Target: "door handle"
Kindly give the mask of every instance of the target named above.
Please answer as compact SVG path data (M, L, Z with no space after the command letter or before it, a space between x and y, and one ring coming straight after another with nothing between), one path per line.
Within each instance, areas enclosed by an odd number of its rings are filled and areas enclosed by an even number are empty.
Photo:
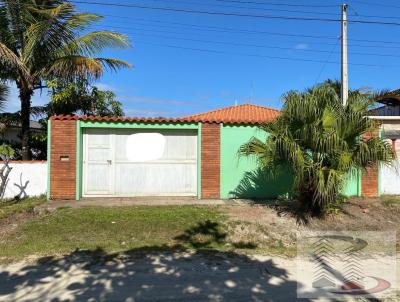
M112 163L112 161L111 160L107 160L107 162L110 166Z

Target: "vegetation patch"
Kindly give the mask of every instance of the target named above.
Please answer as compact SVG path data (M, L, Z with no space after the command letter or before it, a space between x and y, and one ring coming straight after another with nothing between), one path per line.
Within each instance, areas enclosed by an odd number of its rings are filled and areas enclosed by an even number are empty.
M393 207L400 206L400 197L395 196L392 196L388 197L383 197L383 204L388 207Z
M1 201L0 204L0 221L4 219L9 218L14 215L19 214L24 214L33 213L35 207L46 202L46 198L45 196L41 196L39 197L33 197L21 200L13 200Z
M226 218L217 207L203 206L138 206L136 207L101 208L92 207L76 209L66 208L58 210L48 215L35 218L22 225L12 234L5 239L0 245L0 257L18 257L32 255L53 255L66 253L79 250L101 249L108 252L123 251L141 248L156 249L200 249L228 247L226 240L227 235L222 228Z
M276 177L284 171L290 170L294 178L292 190L294 198L298 201L301 212L306 216L323 216L332 212L336 212L345 199L343 192L346 181L349 177L357 177L360 170L373 166L377 162L388 163L395 159L391 144L372 134L376 129L376 123L371 119L365 118L374 102L373 94L359 90L350 90L347 103L344 107L340 96L340 83L329 81L301 92L290 91L283 96L284 104L278 118L258 127L268 135L265 139L254 138L240 147L239 153L243 156L249 156L255 158L260 168L264 169L266 176Z

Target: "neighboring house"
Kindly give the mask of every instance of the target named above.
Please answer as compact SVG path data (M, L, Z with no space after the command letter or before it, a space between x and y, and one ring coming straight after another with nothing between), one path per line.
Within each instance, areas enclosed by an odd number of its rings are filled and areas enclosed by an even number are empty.
M54 116L49 121L49 183L48 198L53 199L80 199L84 197L176 196L191 196L204 199L213 198L268 198L287 194L291 186L292 177L285 171L275 177L258 169L255 160L250 158L239 158L238 151L240 146L254 136L265 138L266 134L259 130L257 125L272 120L278 116L280 112L271 108L249 104L223 108L200 114L179 118L149 118ZM350 195L359 195L359 179L348 184L345 194Z
M16 124L6 125L4 123L0 123L0 133L1 141L4 142L16 144L22 143L21 142L20 134L21 130L21 126L20 124ZM30 128L32 133L43 133L46 131L39 122L35 121L30 121Z
M400 89L398 89L385 94L384 95L379 97L376 101L381 104L384 106L382 106L374 109L370 111L371 116L400 116Z
M391 166L383 165L379 165L371 170L369 175L365 173L365 183L368 183L370 190L372 187L371 195L389 194L388 195L400 194L400 125L400 89L387 93L376 101L384 105L383 106L370 111L370 117L379 123L379 128L378 135L392 144L394 152L396 153L397 159Z

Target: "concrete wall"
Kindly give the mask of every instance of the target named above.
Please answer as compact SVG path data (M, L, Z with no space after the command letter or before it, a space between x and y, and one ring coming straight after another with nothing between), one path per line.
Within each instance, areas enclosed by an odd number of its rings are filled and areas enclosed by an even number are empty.
M244 157L238 157L238 151L240 146L247 142L254 136L260 139L266 139L266 134L254 126L223 125L221 129L221 198L263 198L276 197L288 193L291 187L291 177L287 171L282 171L282 173L275 178L268 176L268 171L261 171L258 167L255 159Z
M380 180L380 194L387 195L400 195L400 120L394 120L392 121L383 121L381 128L381 134L382 138L392 145L397 157L395 161L391 165L387 165L381 164L379 171L380 173L379 182Z
M13 198L19 194L23 191L29 196L38 196L47 193L47 161L33 161L31 162L13 162L9 165L12 169L9 176L5 193L3 198Z
M263 140L267 138L266 134L255 126L223 125L221 129L221 198L272 198L287 194L291 191L292 181L292 177L289 171L283 170L274 177L266 171L259 169L254 159L238 156L238 151L241 145L249 141L253 136ZM356 196L360 194L360 179L359 175L349 175L343 189L343 194L347 196Z

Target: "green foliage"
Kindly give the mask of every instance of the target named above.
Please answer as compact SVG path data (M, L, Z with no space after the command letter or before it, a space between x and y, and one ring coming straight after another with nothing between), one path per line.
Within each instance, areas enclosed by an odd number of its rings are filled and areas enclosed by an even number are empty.
M88 207L76 209L69 208L59 209L48 215L30 221L22 225L10 236L0 243L0 257L12 257L42 254L48 255L69 252L79 249L91 249L101 248L110 252L129 250L134 248L155 247L173 248L176 243L182 243L182 248L192 248L192 241L175 239L189 229L195 228L209 221L221 223L220 229L226 219L217 207L199 206L191 205L189 206L146 206L124 207ZM213 242L212 247L223 247L223 243ZM201 238L194 238L201 242Z
M65 84L61 84L57 81L48 81L47 85L50 91L51 101L45 109L48 115L67 114L81 114L88 115L111 116L123 116L122 103L116 100L116 95L111 91L103 91L94 86L90 85L87 81L81 81Z
M0 0L0 22L1 26L0 35L0 63L2 78L12 79L22 84L36 86L44 79L51 79L58 78L68 81L78 78L91 79L100 77L106 68L113 70L123 67L130 67L130 64L116 59L96 58L95 55L107 48L124 48L130 46L127 36L112 31L95 31L80 35L81 32L102 19L99 15L87 13L79 13L73 4L68 1L56 0Z
M386 196L388 197L384 197L383 204L388 207L393 207L400 206L400 198L396 196Z
M330 81L302 92L290 91L283 96L284 104L281 115L274 121L264 124L260 128L270 134L265 142L253 137L248 143L241 146L239 151L241 155L255 157L261 167L265 167L269 169L281 169L285 164L289 165L294 177L293 191L301 204L303 212L321 216L341 199L340 193L347 175L356 173L360 169L371 167L378 161L390 163L394 156L390 145L379 138L373 136L367 139L362 139L363 135L374 131L376 126L373 121L367 118L369 106L373 103L372 94L356 90L350 92L347 106L343 107L339 96L340 86L335 82Z
M107 48L126 48L131 45L127 36L116 32L104 30L94 31L89 31L90 27L103 18L99 15L88 13L79 13L74 4L66 0L0 0L0 80L14 82L19 90L21 105L20 121L21 127L22 155L24 159L30 159L30 147L32 142L30 138L29 123L31 115L31 98L36 89L42 89L44 81L57 79L65 84L79 80L91 81L102 76L106 70L115 71L124 67L132 67L129 63L118 59L98 57L96 56Z
M9 159L14 158L15 154L15 150L9 145L5 144L1 144L3 145L0 145L0 156L3 160L5 159Z
M45 196L40 196L36 197L30 197L23 200L17 200L13 199L5 200L0 201L0 220L9 218L17 214L26 214L33 213L35 207L46 202L47 201Z

